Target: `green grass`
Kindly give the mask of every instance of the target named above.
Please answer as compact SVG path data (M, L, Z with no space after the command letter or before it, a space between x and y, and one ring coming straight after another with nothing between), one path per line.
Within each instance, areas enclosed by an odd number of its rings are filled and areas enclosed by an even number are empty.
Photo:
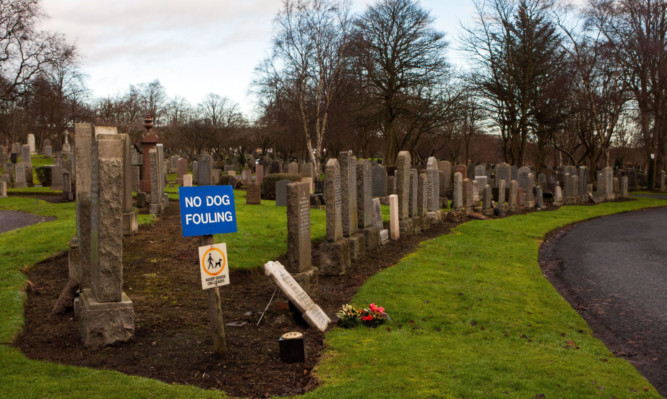
M667 192L661 192L643 191L633 191L629 193L630 196L635 195L663 195L667 196Z
M326 350L317 372L322 382L321 388L305 396L326 398L375 396L380 397L534 397L541 393L548 397L660 397L645 379L626 361L615 357L592 333L585 322L554 289L542 274L537 261L540 243L548 231L577 221L613 213L667 204L663 201L647 200L602 204L594 207L568 206L554 212L538 212L496 220L470 222L457 227L453 233L423 243L417 252L406 257L398 264L372 277L355 296L353 304L366 307L371 301L384 306L393 320L389 324L376 329L357 328L352 330L335 329L326 336Z
M322 382L321 387L305 395L311 397L534 397L541 393L548 397L660 397L627 361L615 358L591 333L586 324L542 276L537 260L540 242L548 231L577 221L613 213L667 204L654 198L618 203L606 203L595 206L568 206L554 212L537 212L498 220L474 221L461 225L451 234L422 243L418 251L370 279L353 299L357 306L375 302L387 308L393 320L388 325L373 329L359 328L348 330L337 328L327 334L325 354L316 371ZM99 398L181 397L188 398L225 397L222 393L163 383L110 371L71 367L30 360L8 344L22 326L25 277L19 270L62 251L74 233L74 204L51 204L33 199L11 197L0 199L0 209L21 210L47 216L58 216L57 220L0 234L0 384L3 398L54 397ZM244 191L235 195L239 233L216 236L216 242L228 242L231 267L253 267L284 252L286 221L285 208L277 208L272 201L262 201L262 206L245 206ZM324 211L312 210L313 239L324 238Z

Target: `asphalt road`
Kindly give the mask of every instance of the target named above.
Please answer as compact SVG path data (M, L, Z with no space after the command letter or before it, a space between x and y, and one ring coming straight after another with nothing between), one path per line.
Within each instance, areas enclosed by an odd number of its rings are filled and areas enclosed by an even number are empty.
M22 212L14 211L0 211L0 233L27 226L37 223L47 221L48 219L41 216L31 214Z
M627 358L656 388L663 396L667 396L667 207L609 216L578 224L566 233L556 245L553 255L563 262L557 277L568 291L563 294L588 322L598 336L619 356Z

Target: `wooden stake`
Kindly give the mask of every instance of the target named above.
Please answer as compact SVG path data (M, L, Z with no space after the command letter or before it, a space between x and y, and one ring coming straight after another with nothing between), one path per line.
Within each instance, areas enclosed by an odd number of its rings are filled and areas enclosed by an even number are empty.
M221 307L221 299L219 287L215 287L207 290L208 300L208 308L210 320L210 324L211 332L214 343L214 352L220 357L225 357L227 349L226 344L224 326L223 315ZM200 237L201 246L209 245L213 245L213 235L205 235Z

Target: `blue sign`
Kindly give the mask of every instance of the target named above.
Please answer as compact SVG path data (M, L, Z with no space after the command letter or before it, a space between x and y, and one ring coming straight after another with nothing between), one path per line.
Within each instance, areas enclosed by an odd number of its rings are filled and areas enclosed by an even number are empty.
M237 232L236 215L235 210L233 189L231 185L219 186L179 187L182 232L184 237L208 235Z

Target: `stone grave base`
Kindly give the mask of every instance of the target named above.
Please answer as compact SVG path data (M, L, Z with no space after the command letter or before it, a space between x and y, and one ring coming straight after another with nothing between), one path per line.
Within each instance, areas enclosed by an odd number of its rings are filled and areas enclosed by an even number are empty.
M151 203L153 204L149 204L149 214L154 215L160 215L162 212L162 205L158 203Z
M463 222L466 218L467 214L467 210L464 208L460 208L451 211L447 213L446 217L448 221L455 222Z
M348 238L350 250L350 255L351 261L356 261L360 259L365 255L366 249L365 236L358 232Z
M427 212L427 216L429 220L430 219L431 223L429 224L437 224L444 220L444 212L441 210L437 210L435 211L431 211Z
M123 235L132 235L138 231L138 223L137 214L134 212L127 213L122 213L122 221Z
M399 231L400 237L409 237L413 235L414 233L414 226L413 221L414 220L410 219L399 220Z
M127 295L123 291L121 302L113 302L101 303L96 300L90 289L84 289L75 303L75 312L80 324L80 331L83 343L85 347L92 350L96 350L118 342L126 342L133 338L135 329L134 318L135 318L133 304Z
M296 282L300 285L303 290L311 296L313 296L317 291L319 283L318 277L319 275L319 271L317 267L312 267L300 273L291 273Z
M365 239L365 243L366 251L369 252L375 251L379 246L379 233L380 229L374 227L370 227L365 229L360 230L359 233L364 235Z
M342 239L335 242L325 242L320 245L320 266L319 264L320 273L324 275L339 275L344 274L346 270L351 264L350 257L349 241L345 239Z
M422 218L415 216L416 217L412 217L413 231L413 235L417 235L421 233L423 229L423 225Z
M14 188L27 188L28 186L27 182L15 182L14 184Z

